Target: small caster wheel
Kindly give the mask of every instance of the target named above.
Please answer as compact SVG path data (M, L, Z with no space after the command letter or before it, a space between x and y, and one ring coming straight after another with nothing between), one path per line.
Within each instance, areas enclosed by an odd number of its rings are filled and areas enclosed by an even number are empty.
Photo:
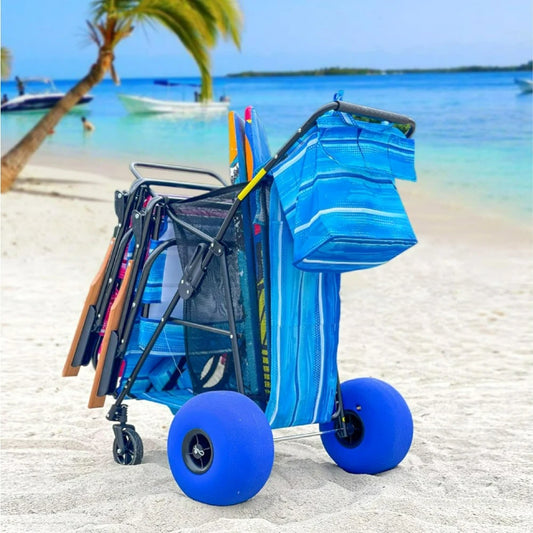
M114 459L118 464L125 465L135 465L141 463L143 456L143 443L138 433L133 429L126 427L122 429L122 434L123 446L120 442L120 439L116 436L113 443L113 453Z

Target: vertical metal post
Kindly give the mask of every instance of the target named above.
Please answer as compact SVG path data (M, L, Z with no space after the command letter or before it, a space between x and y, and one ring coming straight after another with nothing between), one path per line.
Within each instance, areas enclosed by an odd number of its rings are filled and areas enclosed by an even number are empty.
M342 397L340 378L337 371L337 396L338 406L337 411L334 415L337 434L339 438L345 438L348 436L345 417L344 408Z
M231 342L237 387L237 388L240 393L245 394L244 387L239 350L237 333L232 300L230 283L227 262L225 252L224 250L220 257L221 273L225 290L226 302L230 335Z

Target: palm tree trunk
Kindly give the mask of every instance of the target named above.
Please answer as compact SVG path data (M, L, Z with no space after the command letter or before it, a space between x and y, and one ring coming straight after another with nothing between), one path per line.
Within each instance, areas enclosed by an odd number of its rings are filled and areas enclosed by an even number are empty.
M71 89L65 95L22 139L1 158L1 193L6 192L10 190L19 174L31 157L35 153L49 133L53 130L64 115L73 108L82 97L94 86L102 80L112 61L112 54L100 48L97 62L93 64L88 74Z

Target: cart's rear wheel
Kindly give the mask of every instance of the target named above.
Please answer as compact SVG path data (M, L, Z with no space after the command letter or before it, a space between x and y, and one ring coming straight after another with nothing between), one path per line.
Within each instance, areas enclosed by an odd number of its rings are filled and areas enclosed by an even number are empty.
M342 468L351 473L375 474L395 467L403 460L411 445L413 434L413 423L410 411L405 401L398 391L388 384L380 380L372 378L361 378L348 381L341 385L341 390L348 436L342 438L336 433L327 433L321 436L324 447L332 459ZM334 428L334 421L319 425L321 430L330 430Z
M126 427L122 429L122 433L124 444L122 447L118 439L115 437L113 444L113 455L116 462L122 465L135 465L141 463L144 453L142 440L138 433L134 430Z
M264 486L270 474L274 458L273 436L266 417L259 407L249 398L239 393L228 391L210 391L191 398L176 414L169 430L167 450L170 467L175 480L186 495L195 500L212 505L233 505L250 499Z

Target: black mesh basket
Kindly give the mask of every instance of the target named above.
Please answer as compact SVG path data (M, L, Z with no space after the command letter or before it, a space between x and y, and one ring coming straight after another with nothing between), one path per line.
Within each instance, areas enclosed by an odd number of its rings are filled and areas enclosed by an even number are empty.
M268 366L262 355L264 351L266 318L263 308L259 309L259 303L264 286L264 260L268 235L254 213L261 211L257 199L264 196L266 188L262 187L253 195L241 203L221 241L224 252L221 256L215 256L209 263L198 288L190 298L184 300L183 319L196 325L230 331L230 313L234 318L238 339L238 352L245 394L261 405L265 405L269 391ZM181 263L185 269L216 236L243 185L236 185L184 201L170 201L167 206L173 220ZM237 390L237 386L231 340L228 335L196 327L185 327L186 358L195 394L209 390ZM226 272L229 283L227 288L224 280Z

